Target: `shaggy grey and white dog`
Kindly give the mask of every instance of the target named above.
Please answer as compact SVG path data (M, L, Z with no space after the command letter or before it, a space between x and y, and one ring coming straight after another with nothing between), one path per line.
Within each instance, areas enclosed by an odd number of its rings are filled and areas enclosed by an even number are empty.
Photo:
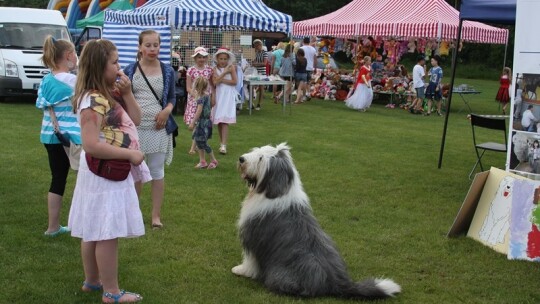
M238 224L240 237L243 248L243 264L231 268L234 274L255 279L261 282L270 290L276 293L304 297L330 296L361 299L377 299L390 297L401 291L401 287L390 279L369 279L359 282L352 281L347 272L345 263L330 238L322 229L312 213L308 197L304 191L297 171L294 165L287 145L283 143L276 147L268 146L253 149L239 158L238 167L250 190L243 203Z

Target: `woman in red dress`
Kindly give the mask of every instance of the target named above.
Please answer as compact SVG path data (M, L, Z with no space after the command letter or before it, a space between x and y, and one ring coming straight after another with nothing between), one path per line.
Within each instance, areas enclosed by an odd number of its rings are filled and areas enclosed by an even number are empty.
M503 114L506 114L506 109L510 101L510 96L509 92L511 81L511 70L509 67L505 67L500 78L500 87L498 91L496 96L496 100L500 102L502 106L502 110Z
M371 56L365 56L363 62L364 60L364 65L361 66L355 86L355 90L352 96L349 97L346 101L346 105L351 108L364 112L369 108L372 102L373 98L373 92L371 84Z

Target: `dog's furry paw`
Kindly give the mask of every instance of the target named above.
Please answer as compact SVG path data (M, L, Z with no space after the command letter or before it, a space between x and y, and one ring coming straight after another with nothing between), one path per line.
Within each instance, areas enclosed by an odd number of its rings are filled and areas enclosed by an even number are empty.
M231 269L232 273L233 273L239 276L245 276L245 271L243 265L239 265L237 266L236 266Z
M236 275L250 278L254 278L254 274L253 271L249 271L248 267L247 267L243 264L236 266L231 269L232 273L233 273Z

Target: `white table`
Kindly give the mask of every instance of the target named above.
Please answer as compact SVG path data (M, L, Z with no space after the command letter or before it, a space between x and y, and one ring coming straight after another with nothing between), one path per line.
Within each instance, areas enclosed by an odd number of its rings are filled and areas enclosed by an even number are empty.
M252 80L244 79L244 85L248 85L249 95L249 103L248 107L249 109L249 113L251 116L253 101L253 92L252 87L254 86L269 85L282 85L284 86L283 90L285 90L285 86L287 82L288 81L282 80ZM286 107L286 105L285 94L283 94L283 110L285 113ZM260 92L261 95L264 92Z

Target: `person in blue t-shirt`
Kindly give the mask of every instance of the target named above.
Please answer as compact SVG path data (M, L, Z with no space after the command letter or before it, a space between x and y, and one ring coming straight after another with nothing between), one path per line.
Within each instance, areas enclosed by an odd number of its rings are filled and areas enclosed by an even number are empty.
M439 64L441 59L439 55L435 55L435 56L431 58L431 62L432 68L428 71L429 82L428 86L426 90L425 97L428 98L428 107L426 115L431 115L431 109L433 101L437 101L437 114L442 117L441 108L441 101L442 97L441 88L441 83L443 76L443 71Z

